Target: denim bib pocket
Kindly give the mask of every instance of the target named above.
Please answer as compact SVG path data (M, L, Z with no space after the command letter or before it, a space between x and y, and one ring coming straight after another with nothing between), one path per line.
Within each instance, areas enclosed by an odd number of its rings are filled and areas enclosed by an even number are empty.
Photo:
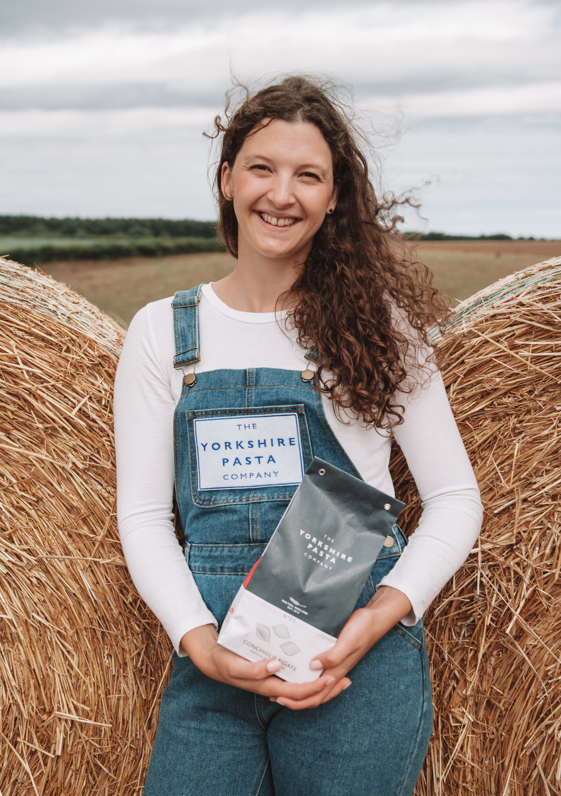
M208 409L190 409L185 412L188 433L189 469L191 493L194 504L202 508L290 500L303 474L312 461L313 453L304 404L220 408ZM239 426L257 426L254 439L246 439L252 433L246 431L244 440L231 438L211 443L201 441L201 430L209 422L223 423L239 420ZM207 455L212 454L224 468L224 488L217 486L216 466L212 473L201 472ZM291 437L287 434L278 437L269 433L266 437L259 430L259 423L269 430L274 422L285 422L285 428L295 427ZM285 467L290 476L283 481L282 471L277 470L279 457L293 457ZM232 464L238 466L239 470L232 473ZM271 485L266 484L268 479L278 482ZM296 467L296 457L300 463Z

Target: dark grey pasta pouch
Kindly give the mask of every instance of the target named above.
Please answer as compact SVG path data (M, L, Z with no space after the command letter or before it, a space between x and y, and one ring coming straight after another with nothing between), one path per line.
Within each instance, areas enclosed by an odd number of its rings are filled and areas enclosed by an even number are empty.
M398 516L405 504L317 457L312 462L263 554L246 578L229 610L219 635L219 644L251 661L275 658L283 665L277 676L292 682L302 683L315 680L322 673L309 668L311 660L334 645L341 630L352 612L376 559Z

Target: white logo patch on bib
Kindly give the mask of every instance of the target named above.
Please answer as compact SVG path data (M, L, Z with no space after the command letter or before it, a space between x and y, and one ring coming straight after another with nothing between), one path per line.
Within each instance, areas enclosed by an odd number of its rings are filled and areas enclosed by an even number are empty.
M296 413L280 413L274 414L228 416L213 418L194 419L194 432L197 457L199 490L254 488L269 486L297 485L301 482L304 473L298 417Z

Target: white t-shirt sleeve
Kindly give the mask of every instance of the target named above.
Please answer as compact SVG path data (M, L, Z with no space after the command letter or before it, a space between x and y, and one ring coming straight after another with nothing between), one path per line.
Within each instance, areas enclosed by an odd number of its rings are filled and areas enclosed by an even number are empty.
M118 492L117 513L121 542L130 573L137 590L163 625L179 655L185 655L179 643L184 634L198 626L216 622L201 596L174 533L172 508L174 475L173 440L173 419L175 404L171 391L169 373L159 358L156 344L150 328L149 307L145 307L134 318L128 331L116 374L114 405Z
M469 555L481 528L482 510L478 486L449 404L441 375L433 372L429 383L412 395L403 395L400 400L406 407L404 423L395 429L395 438L403 452L420 494L423 510L418 526L396 565L380 584L394 587L407 595L414 609L402 622L407 625L413 625L420 619L428 606Z

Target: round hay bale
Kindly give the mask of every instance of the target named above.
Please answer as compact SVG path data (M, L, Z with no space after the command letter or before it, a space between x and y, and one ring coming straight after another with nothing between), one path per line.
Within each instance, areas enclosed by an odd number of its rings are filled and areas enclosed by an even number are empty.
M160 694L168 674L171 647L163 630L136 594L122 558L115 521L115 484L111 402L112 381L124 333L113 321L72 291L39 273L0 259L0 733L0 793L4 796L140 793L154 734ZM416 796L547 796L561 791L561 690L559 493L561 489L561 460L557 428L561 397L561 341L556 341L561 314L561 257L504 279L459 306L438 343L444 360L442 376L480 484L485 510L485 526L474 553L431 607L426 622L435 689L435 730ZM413 529L420 510L418 495L399 450L394 453L392 468L398 495L407 502L404 529Z
M505 278L459 305L443 335L432 335L442 354L442 370L450 401L481 489L485 513L482 533L471 556L431 607L425 620L434 687L435 728L423 773L415 792L416 796L550 796L561 793L561 530L561 435L559 431L561 403L561 258L554 258ZM394 451L392 470L398 496L406 503L404 529L412 531L420 512L419 498L401 453Z
M72 291L43 274L0 259L0 793L4 796L80 794L139 794L156 725L158 701L169 664L171 647L162 629L135 592L123 559L116 526L112 401L112 384L124 333L116 323Z

